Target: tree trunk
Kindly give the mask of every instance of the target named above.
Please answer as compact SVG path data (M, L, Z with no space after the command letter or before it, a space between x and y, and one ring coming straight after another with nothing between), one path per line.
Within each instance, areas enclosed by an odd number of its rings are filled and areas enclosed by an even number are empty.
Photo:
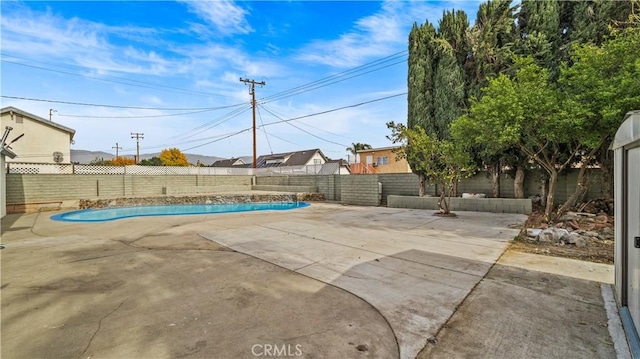
M548 179L545 175L541 175L541 180L540 178L541 185L540 190L541 204L546 207L547 199Z
M601 147L598 153L598 162L600 166L601 170L602 195L607 199L613 199L613 151L609 151L609 146L611 142L610 140L604 143Z
M516 165L516 171L514 181L514 197L518 199L520 199L525 198L524 187L524 180L525 174L524 169L522 165Z
M490 174L492 178L492 195L495 199L500 197L500 165L499 163L497 164L490 165L488 169Z
M426 192L426 179L423 173L418 175L419 179L419 196L421 197L425 196Z
M550 220L552 219L554 204L554 199L555 189L558 177L558 172L554 169L550 174L548 185L548 192L546 197L545 214L545 219Z
M440 213L444 214L448 214L450 212L448 202L447 204L446 197L446 192L445 185L443 184L436 184L435 188L440 189L440 195L437 203L438 207Z
M589 179L585 176L587 168L586 161L583 161L580 168L577 179L576 189L559 209L557 214L560 215L567 211L576 204L579 199L588 191L589 187Z

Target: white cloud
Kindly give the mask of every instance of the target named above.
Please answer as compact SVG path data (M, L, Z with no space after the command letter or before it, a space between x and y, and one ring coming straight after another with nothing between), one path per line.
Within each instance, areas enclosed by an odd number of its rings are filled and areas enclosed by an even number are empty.
M184 1L189 10L202 19L215 26L219 33L224 35L239 34L245 34L253 32L253 28L249 25L246 19L247 11L230 0L218 0L216 1ZM203 32L203 27L195 25L193 28Z
M471 19L477 10L478 3L470 1L460 2L453 1L447 2L401 1L388 0L382 3L380 10L373 14L359 19L355 21L351 30L335 39L321 39L315 40L302 48L296 60L342 68L359 66L370 59L386 56L399 51L406 50L409 32L414 22L423 23L425 19L437 24L442 15L443 10L449 10L453 8L465 10Z

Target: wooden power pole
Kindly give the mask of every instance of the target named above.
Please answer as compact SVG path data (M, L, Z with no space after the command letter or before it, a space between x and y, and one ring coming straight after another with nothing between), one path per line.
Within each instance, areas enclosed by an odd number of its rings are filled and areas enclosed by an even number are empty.
M253 120L253 169L257 168L256 140L256 110L255 89L255 85L257 84L262 86L266 85L264 81L258 82L252 80L240 78L240 81L250 85L250 93L252 97L252 103L251 101L252 106Z
M144 139L143 135L145 134L143 133L139 133L135 132L137 133L131 133L131 138L136 138L137 148L135 163L138 164L140 160L139 149L139 141L140 139Z
M113 147L111 148L116 150L116 159L118 159L119 155L119 149L122 149L122 147L119 147L118 143L116 141L115 147Z

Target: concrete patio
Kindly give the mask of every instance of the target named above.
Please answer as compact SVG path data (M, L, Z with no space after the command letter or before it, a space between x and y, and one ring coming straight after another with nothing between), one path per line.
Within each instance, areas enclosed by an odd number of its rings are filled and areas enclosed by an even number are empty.
M542 265L528 257L504 252L525 217L521 215L459 212L457 218L432 217L432 211L348 206L315 202L311 207L293 211L134 218L91 224L50 221L50 213L10 215L2 219L2 318L1 357L177 357L252 358L258 356L299 356L319 358L396 357L547 357L547 353L557 353L559 357L616 357L616 348L607 328L608 320L599 282L612 282L612 266L550 260ZM492 340L480 340L486 322L493 322ZM537 346L535 339L554 338L546 347Z

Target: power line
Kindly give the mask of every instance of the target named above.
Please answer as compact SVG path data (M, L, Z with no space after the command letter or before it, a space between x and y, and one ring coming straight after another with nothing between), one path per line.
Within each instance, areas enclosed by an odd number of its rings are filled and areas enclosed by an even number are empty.
M265 127L271 125L298 120L301 119L320 115L337 111L349 108L353 108L361 106L367 104L382 101L393 98L405 95L408 93L406 92L388 96L380 98L359 103L328 110L323 111L307 115L297 117L279 121L264 124Z
M336 144L341 146L348 147L348 145L346 145L332 141L323 138L318 136L295 125L288 121L284 120L267 109L263 107L265 110L283 122L295 128L312 136L316 138L329 143Z
M197 110L199 111L194 111L179 113L172 114L154 115L132 116L104 116L82 115L77 115L59 114L57 115L63 117L84 118L91 118L114 119L122 119L145 118L153 118L168 117L189 115L194 114L215 111L213 110Z
M214 110L224 109L229 108L236 107L246 104L243 103L225 106L216 107L200 108L165 108L151 107L129 106L98 104L90 103L74 102L54 100L44 99L40 99L24 97L1 95L0 97L5 98L21 100L65 104L83 106L103 107L108 108L133 109L148 110L180 111Z
M107 77L124 80L130 82L117 81L99 77L91 76L43 67L21 63L4 59L1 59L0 61L17 65L27 67L74 76L81 77L106 82L121 84L135 87L148 88L158 88L165 91L187 93L210 96L225 97L229 97L222 95L194 90L184 89L166 85L156 84L122 77L105 75L104 77ZM38 63L39 61L18 57L13 55L9 55L12 57L26 60ZM134 84L138 83L142 85Z
M260 127L265 127L269 125L284 123L310 117L333 112L349 108L358 107L367 104L385 100L408 94L406 92L401 93L371 100L355 104L329 110L322 111L317 113L310 114L289 119L282 119L278 121L265 124ZM206 143L191 147L184 150L185 151L200 147L226 139L251 130L253 127L248 127L220 138L210 141Z
M207 122L192 129L184 132L174 137L179 138L187 139L192 137L200 133L202 133L220 125L232 119L237 117L252 108L249 106L244 108L240 108L230 112L215 119ZM191 132L194 132L186 137L185 135Z
M261 100L268 102L283 98L292 96L326 86L375 71L406 61L405 55L409 50L403 50L403 51L396 53L356 67L324 78L277 93L266 97ZM354 75L347 78L341 79L340 78L369 68L379 66L385 63L399 59L401 56L403 60L375 69L359 74Z
M299 144L288 140L273 134L273 132L270 136L280 140L296 146L301 147L301 145ZM262 128L258 128L258 129L266 134L266 131Z
M345 138L350 140L351 138L332 132L323 129L309 124L302 121L297 121L301 124L307 126L316 130L330 134L334 136ZM283 117L287 117L286 116L272 109L270 110L266 108L263 104L259 105L264 109L270 113L275 113Z
M266 131L267 130L263 130L267 142L270 150L270 153L273 154L273 152L272 148L270 144L269 137ZM260 109L258 106L257 110L261 125L264 126L264 124L261 116Z
M213 143L223 140L227 138L235 136L244 132L246 132L252 129L252 127L250 127L233 133L215 140L210 141L206 143L195 146L182 150L184 152L189 150L207 145Z

